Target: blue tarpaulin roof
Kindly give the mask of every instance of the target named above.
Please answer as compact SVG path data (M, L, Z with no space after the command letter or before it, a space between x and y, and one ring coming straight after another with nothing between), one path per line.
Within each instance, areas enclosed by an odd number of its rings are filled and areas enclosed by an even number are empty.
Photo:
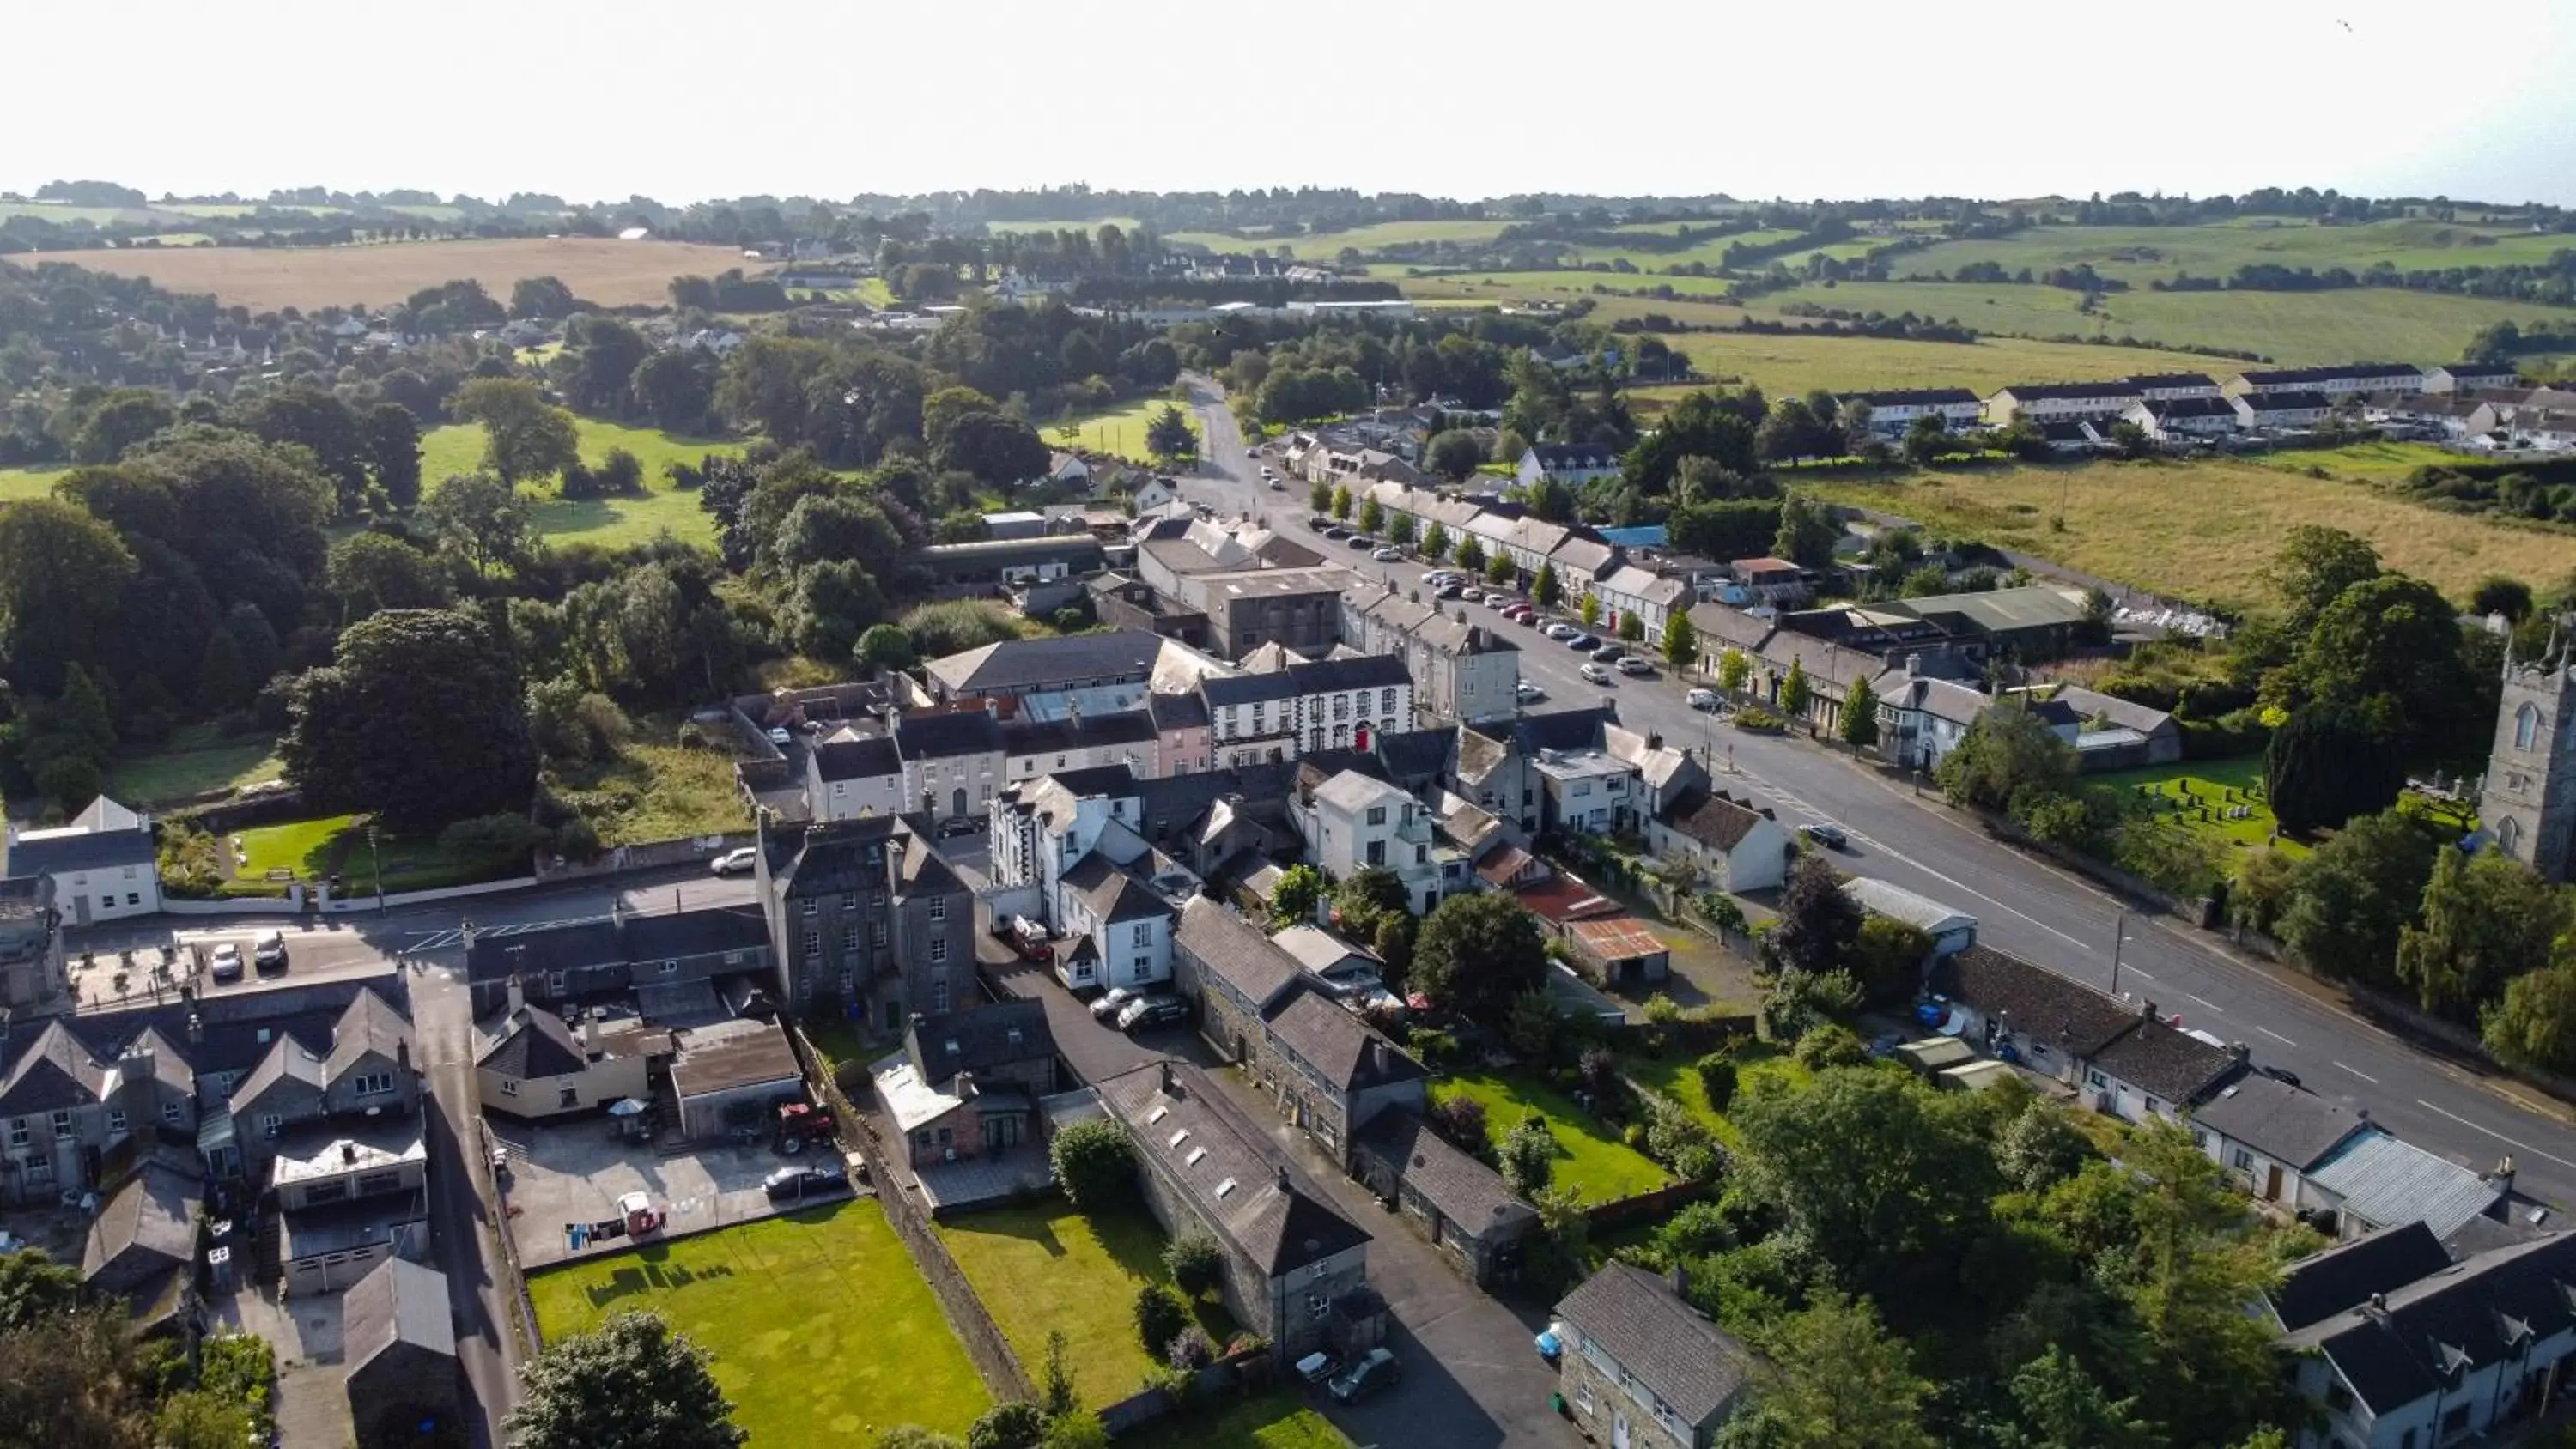
M1667 529L1665 525L1651 525L1599 530L1600 537L1607 543L1615 546L1633 548L1661 548L1667 545Z

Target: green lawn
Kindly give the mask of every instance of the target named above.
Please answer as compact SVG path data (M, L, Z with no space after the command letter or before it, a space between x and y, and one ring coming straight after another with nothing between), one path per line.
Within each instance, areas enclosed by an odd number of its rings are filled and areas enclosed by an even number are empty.
M1117 1441L1128 1449L1350 1449L1351 1441L1315 1410L1282 1393L1235 1401L1221 1412L1203 1412L1146 1426Z
M1097 1222L1058 1200L962 1216L937 1228L975 1290L1034 1379L1041 1372L1050 1330L1063 1331L1072 1346L1073 1377L1084 1401L1094 1405L1119 1400L1137 1391L1152 1363L1133 1328L1132 1310L1139 1288L1149 1282L1169 1282L1160 1258L1167 1239L1142 1208L1113 1213ZM1201 1323L1221 1345L1230 1326L1222 1307L1199 1304Z
M208 725L196 725L178 731L158 750L116 760L107 782L106 793L130 806L147 807L185 800L218 790L228 790L279 778L282 773L275 736L227 737Z
M2166 826L2190 831L2237 849L2257 850L2271 843L2276 821L2262 797L2264 762L2258 755L2234 759L2193 761L2092 776L2086 782L2119 790L2136 802L2151 807ZM2276 845L2286 856L2305 856L2307 846L2285 836ZM2230 810L2250 806L2252 812L2244 819L2227 819Z
M1544 1117L1558 1147L1553 1186L1574 1190L1585 1202L1598 1203L1635 1195L1663 1186L1670 1179L1660 1166L1623 1142L1616 1132L1581 1110L1564 1094L1521 1076L1474 1073L1446 1077L1434 1084L1434 1099L1465 1095L1485 1105L1491 1137L1497 1142L1534 1111Z
M587 542L611 549L646 543L665 530L688 543L711 544L714 520L699 507L696 494L673 489L663 471L671 461L695 463L708 454L739 455L744 445L734 440L695 438L589 418L576 418L584 461L595 466L611 448L623 448L634 454L643 467L646 491L643 497L580 501L559 499L549 490L531 491L533 519L539 532L553 543ZM424 487L431 488L450 474L471 472L480 465L485 442L480 426L453 424L428 430L422 438Z
M1074 449L1088 453L1118 457L1150 466L1155 462L1146 446L1146 433L1153 420L1167 407L1176 406L1168 396L1158 394L1141 397L1100 412L1076 415L1079 430ZM1064 447L1060 421L1041 421L1039 431L1050 447ZM1182 407L1183 415L1190 418L1194 434L1200 430L1190 408Z
M2325 523L2361 535L2377 549L2384 567L2425 579L2459 600L2491 573L2544 582L2576 570L2576 534L2476 516L2436 512L2369 483L2308 477L2282 467L2211 458L2186 462L2065 464L1906 475L1886 481L1846 477L1802 481L1799 487L1831 501L1903 515L1943 535L2027 551L2103 577L2177 597L2239 608L2271 601L2265 576L2289 527ZM2062 512L2064 529L2050 526Z
M1714 1108L1694 1067L1695 1059L1669 1053L1665 1058L1631 1057L1623 1064L1631 1078L1676 1101L1708 1125L1729 1149L1740 1147L1740 1133L1727 1114ZM1813 1075L1793 1058L1761 1043L1747 1043L1737 1049L1735 1056L1738 1066L1737 1096L1739 1100L1760 1082L1777 1081L1788 1087L1804 1086Z
M2576 310L2505 300L2389 288L2358 288L2302 292L2258 291L2125 292L2101 295L2091 313L2080 312L2082 293L2038 285L1892 282L1812 284L1755 299L1756 311L1802 303L1857 312L1916 313L1986 331L2046 337L2068 334L2134 340L2144 346L2183 344L2253 352L2291 366L2382 358L2430 363L2457 357L2475 331L2500 319L2576 329ZM2197 368L2221 377L2252 364L2204 357Z
M0 468L0 502L50 496L53 486L69 469L63 464L37 467L19 468Z
M434 889L525 873L526 861L515 854L499 857L461 857L441 849L435 841L381 834L371 849L359 816L341 815L237 831L244 858L237 864L226 894L284 894L284 882L270 883L270 870L284 870L303 880L321 879L338 870L348 894L374 893L379 869L387 892ZM231 858L229 838L223 850Z
M755 1445L788 1446L821 1443L873 1444L886 1429L909 1423L960 1436L991 1401L932 1295L874 1201L855 1201L748 1223L535 1274L527 1283L543 1334L553 1337L593 1327L612 1312L633 1308L660 1312L713 1355L713 1372Z

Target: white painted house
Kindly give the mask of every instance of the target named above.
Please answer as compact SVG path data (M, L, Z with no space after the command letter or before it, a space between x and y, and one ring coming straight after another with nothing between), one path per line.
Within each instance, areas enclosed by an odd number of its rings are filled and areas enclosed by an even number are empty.
M1354 771L1344 771L1316 788L1296 813L1312 863L1333 879L1346 880L1364 868L1381 867L1396 873L1418 915L1428 915L1440 900L1440 863L1434 856L1434 835L1429 811L1403 789Z
M68 824L57 828L29 830L9 826L5 864L0 873L10 877L45 876L53 881L55 907L69 925L84 926L95 922L158 913L162 907L156 855L148 818L101 795Z
M1837 405L1846 412L1855 405L1868 406L1870 430L1883 436L1902 435L1919 417L1930 416L1941 420L1947 430L1958 431L1977 426L1982 414L1982 401L1973 391L1963 388L1933 388L1857 392L1837 395Z
M1616 476L1620 473L1620 459L1616 450L1606 445L1585 443L1543 443L1530 445L1516 464L1515 479L1523 487L1534 485L1542 478L1549 478L1573 487Z
M1737 893L1776 888L1783 882L1793 843L1787 831L1771 818L1723 794L1700 790L1687 792L1647 824L1648 847L1659 859L1689 863L1699 873L1700 880L1711 888Z

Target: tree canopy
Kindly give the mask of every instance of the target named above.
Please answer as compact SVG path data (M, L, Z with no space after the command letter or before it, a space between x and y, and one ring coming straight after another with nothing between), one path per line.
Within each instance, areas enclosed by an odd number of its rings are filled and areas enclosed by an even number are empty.
M521 1369L522 1398L505 1423L512 1449L735 1449L750 1437L730 1420L733 1407L711 1376L709 1354L654 1313L618 1312L598 1329L558 1337Z

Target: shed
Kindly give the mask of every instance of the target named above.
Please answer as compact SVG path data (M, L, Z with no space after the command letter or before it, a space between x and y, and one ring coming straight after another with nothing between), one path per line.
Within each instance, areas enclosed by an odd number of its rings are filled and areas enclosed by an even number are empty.
M1895 1055L1918 1073L1928 1077L1974 1062L1977 1053L1964 1042L1951 1036L1937 1036L1903 1044L1895 1048Z
M1669 974L1670 948L1633 916L1623 915L1604 919L1568 921L1565 929L1578 955L1598 965L1606 981L1615 988L1663 983Z
M1977 923L1975 916L1883 880L1863 877L1847 881L1845 889L1850 897L1868 911L1916 926L1932 938L1932 955L1936 958L1951 955L1975 944Z
M435 1269L394 1257L381 1263L348 1288L343 1301L343 1341L347 1391L358 1445L440 1443L460 1424L456 1387L458 1368L446 1277Z
M773 1023L739 1020L679 1033L678 1054L670 1075L678 1098L683 1136L700 1141L723 1134L730 1122L783 1098L802 1098L803 1074L783 1031Z
M1977 1061L1939 1071L1934 1078L1936 1085L1943 1088L1976 1091L1990 1090L2005 1079L2015 1075L2015 1068L2001 1061Z

